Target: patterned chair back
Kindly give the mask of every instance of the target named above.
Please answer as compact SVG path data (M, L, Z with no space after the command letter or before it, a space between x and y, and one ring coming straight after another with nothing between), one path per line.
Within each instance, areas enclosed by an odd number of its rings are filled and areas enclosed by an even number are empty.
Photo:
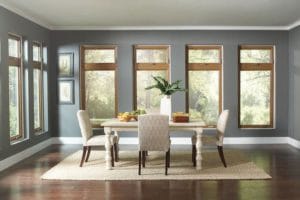
M165 115L155 114L148 114L146 115L142 115L138 117L138 128L139 146L139 150L142 151L167 151L170 147L169 126L169 116Z

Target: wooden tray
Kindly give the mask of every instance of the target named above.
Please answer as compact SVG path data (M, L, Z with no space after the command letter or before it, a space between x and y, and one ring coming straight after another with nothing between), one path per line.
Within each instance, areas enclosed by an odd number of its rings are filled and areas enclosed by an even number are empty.
M189 117L187 116L173 116L172 119L173 117L173 122L178 123L190 122L189 121Z

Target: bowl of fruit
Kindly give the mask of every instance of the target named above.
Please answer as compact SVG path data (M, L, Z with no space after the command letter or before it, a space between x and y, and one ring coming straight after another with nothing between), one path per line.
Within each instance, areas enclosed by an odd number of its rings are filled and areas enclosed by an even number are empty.
M122 112L120 113L119 113L117 117L118 117L119 121L126 122L130 121L131 119L129 112Z
M138 115L146 114L146 111L142 109L138 109L130 112L127 112L119 113L118 116L119 121L125 122L129 122L129 121L133 120L137 121L138 119Z

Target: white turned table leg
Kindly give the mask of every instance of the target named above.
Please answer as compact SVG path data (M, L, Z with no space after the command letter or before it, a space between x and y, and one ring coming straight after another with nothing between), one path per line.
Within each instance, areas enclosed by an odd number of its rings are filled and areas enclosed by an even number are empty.
M197 170L201 170L202 168L202 154L201 156L202 142L201 138L202 136L202 129L198 129L196 132L196 151L197 149L196 158L196 168Z
M111 136L111 132L112 134L111 128L107 127L104 127L105 137L105 157L106 165L106 169L110 170L112 169L112 165L111 160L112 162L111 151L111 138L110 140Z

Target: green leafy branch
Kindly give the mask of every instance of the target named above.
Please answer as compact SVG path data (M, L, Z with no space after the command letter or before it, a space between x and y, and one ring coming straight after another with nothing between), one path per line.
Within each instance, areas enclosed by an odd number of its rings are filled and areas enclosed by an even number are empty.
M182 91L188 91L184 88L181 88L180 86L181 80L178 80L170 84L169 82L162 77L160 76L152 76L156 83L155 85L151 85L151 86L145 88L145 90L155 89L155 88L160 90L161 94L169 96L170 95L174 94L175 92Z

